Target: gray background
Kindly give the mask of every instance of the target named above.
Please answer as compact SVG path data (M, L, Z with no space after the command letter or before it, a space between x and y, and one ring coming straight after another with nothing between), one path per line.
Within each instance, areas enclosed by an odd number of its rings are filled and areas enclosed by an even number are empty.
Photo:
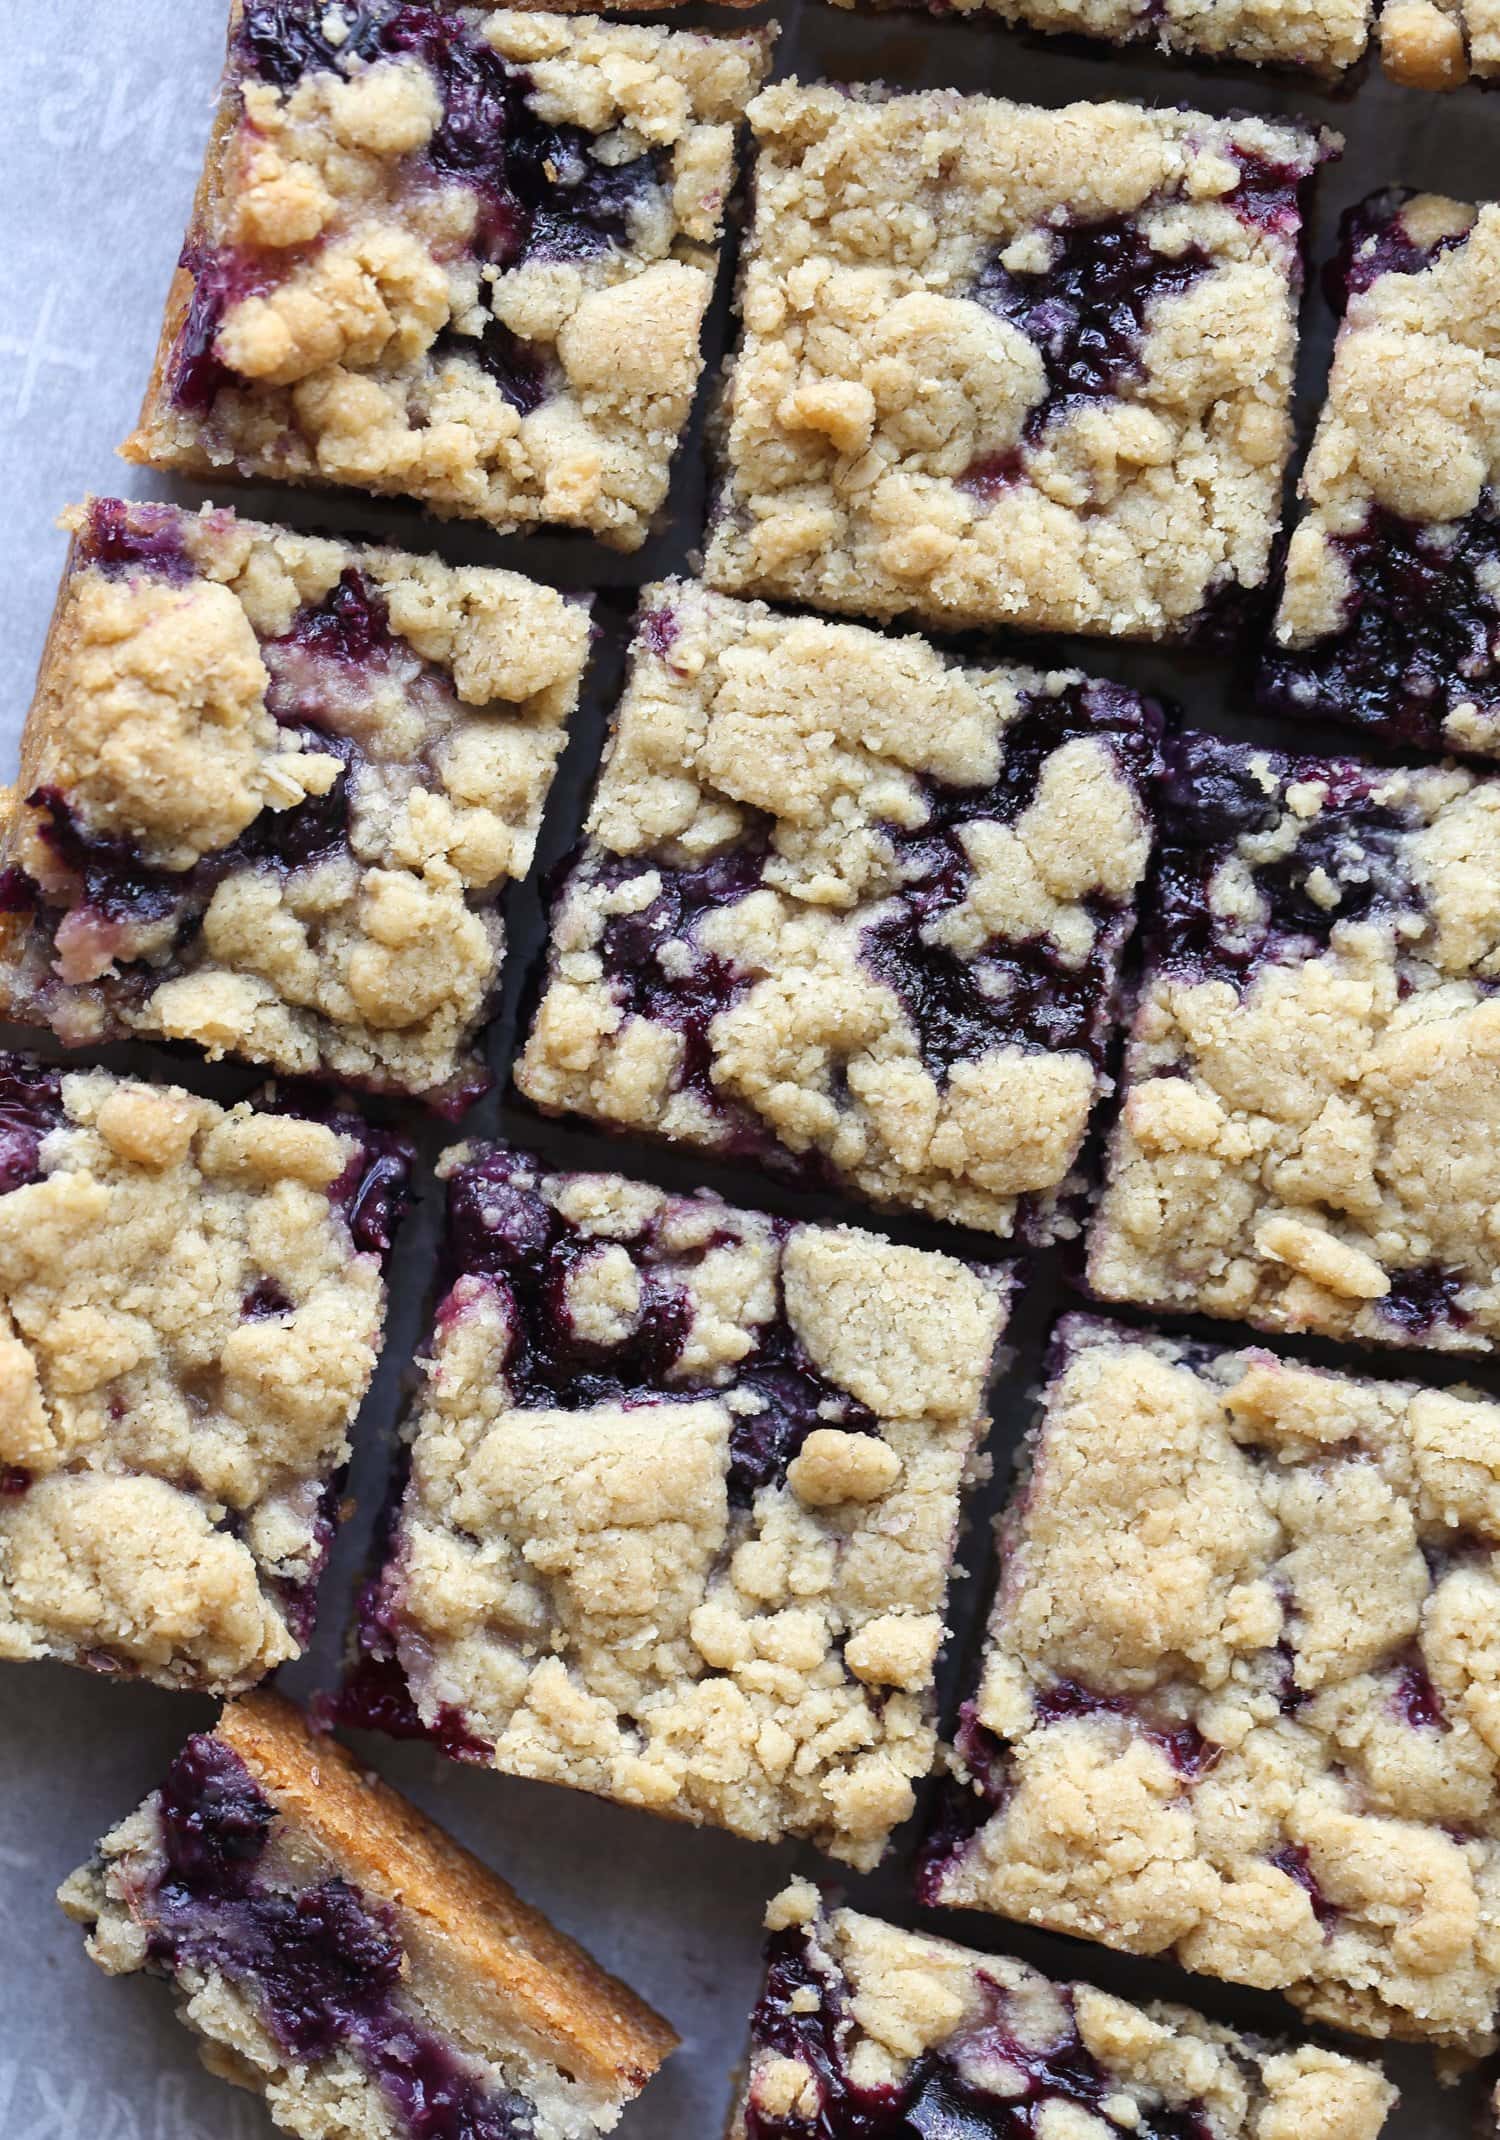
M206 133L223 37L218 0L0 0L0 138L5 205L0 273L0 583L0 780L10 770L65 548L54 516L88 491L167 492L112 457L136 412ZM112 1985L91 1968L50 1900L56 1883L154 1783L186 1733L211 1719L213 1705L47 1666L0 1666L0 2134L4 2140L265 2140L271 2129L258 2105L204 2076L160 1986L139 1978ZM424 1750L362 1740L370 1759L673 2018L686 2043L620 2128L628 2140L717 2140L755 1989L760 1908L793 1865L827 1876L836 1870L807 1850L768 1851L555 1790L459 1769ZM1118 93L1224 109L1298 110L1345 133L1348 152L1321 183L1313 253L1326 260L1340 208L1392 181L1470 195L1500 191L1500 103L1470 90L1448 99L1397 91L1372 74L1353 97L1330 98L1283 80L1028 42L985 24L854 18L792 0L778 70L986 89L1049 103ZM344 494L234 493L241 509L412 541L455 557L507 562L565 584L620 590L600 608L610 633L547 816L542 862L563 852L579 820L632 586L685 560L701 528L702 481L694 449L673 486L673 529L631 560L570 541L506 542ZM354 1483L360 1506L335 1555L313 1653L286 1680L302 1695L329 1684L399 1401L401 1370L418 1340L436 1215L428 1192L401 1240L389 1348L363 1417ZM1293 2019L1280 2002L978 1917L926 1916L926 1924L1140 1996L1185 1996L1225 2019L1278 2027ZM1045 1260L1013 1326L1014 1355L996 1393L996 1484L979 1498L954 1612L960 1654L982 1604L985 1525L1022 1426L1060 1280ZM660 1153L614 1151L586 1133L525 1122L496 1093L465 1129L509 1128L558 1159L622 1163L673 1185L703 1179L779 1209L837 1209ZM1072 649L1074 657L1172 695L1200 723L1251 732L1227 666L1118 649ZM1385 2054L1407 2095L1391 2140L1469 2131L1473 2088L1439 2093L1425 2053ZM508 1061L522 969L540 941L539 905L531 888L514 901L512 985L492 1043L497 1070ZM909 1840L879 1875L845 1883L856 1900L910 1922ZM1299 391L1304 419L1316 408L1332 325L1313 278ZM211 1091L245 1084L176 1058L170 1074ZM938 1229L890 1223L904 1239L937 1241ZM444 1139L429 1128L422 1138L429 1159Z

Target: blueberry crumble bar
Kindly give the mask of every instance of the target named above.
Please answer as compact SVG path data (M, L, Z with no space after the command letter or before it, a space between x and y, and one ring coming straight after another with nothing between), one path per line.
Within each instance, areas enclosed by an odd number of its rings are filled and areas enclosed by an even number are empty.
M512 531L544 523L588 530L623 550L639 546L661 504L701 370L700 338L735 170L735 131L768 63L773 32L711 35L479 5L437 7L386 0L234 0L224 89L190 233L171 292L155 370L127 458L208 478L224 475L355 486Z
M1097 39L1118 45L1151 45L1160 51L1197 59L1222 59L1289 69L1322 78L1336 77L1355 67L1365 54L1370 36L1372 0L1107 0L1105 0L925 0L933 14L992 15L1011 26L1051 34ZM834 0L837 5L911 5L912 0Z
M862 1868L874 1865L935 1757L933 1679L964 1486L988 1422L985 1388L1008 1312L1011 1276L842 1227L795 1225L732 1208L707 1194L680 1199L612 1175L544 1175L521 1154L472 1145L445 1156L448 1214L444 1274L422 1391L408 1427L409 1479L387 1518L384 1565L360 1600L359 1653L341 1701L344 1720L435 1739L449 1754L766 1841L801 1835Z
M1382 62L1387 74L1410 87L1438 90L1453 89L1473 76L1492 79L1500 75L1500 9L1494 0L1385 0L1379 23Z
M219 1693L250 1685L299 1652L311 1625L315 1585L331 1543L350 1427L373 1373L384 1317L383 1265L401 1205L411 1156L397 1139L336 1108L219 1106L183 1091L0 1055L0 1659L50 1658Z
M1500 507L1493 485L1500 462L1500 336L1493 323L1500 286L1500 209L1391 190L1350 212L1333 278L1344 309L1327 399L1299 488L1307 508L1289 546L1271 651L1260 675L1261 697L1277 713L1347 722L1395 743L1500 756Z
M488 1082L473 1045L498 981L504 937L497 901L507 881L524 876L590 646L587 606L510 573L296 534L218 512L98 499L68 518L75 536L12 790L0 790L0 1006L76 1045L129 1036L191 1041L209 1052L412 1095L455 1113Z
M666 2023L395 1792L361 1771L333 1740L313 1738L297 1711L278 1697L256 1694L226 1708L215 1731L189 1739L158 1791L101 1842L94 1860L67 1880L58 1897L68 1915L88 1927L88 1954L110 1976L146 1971L167 1978L210 2072L260 2094L277 2125L304 2140L583 2140L608 2131L678 2041Z
M957 1744L960 1780L927 1848L924 1900L987 1909L1136 1952L1169 1954L1194 1971L1282 1991L1313 2018L1372 2034L1423 2038L1478 2052L1494 2046L1500 2014L1500 1584L1500 1404L1462 1387L1438 1390L1311 1369L1261 1350L1215 1351L1076 1316L1061 1324L1028 1470L1001 1528L1001 1576L977 1699L965 1709Z
M921 640L769 612L679 582L647 589L628 682L581 852L555 906L548 980L516 1082L541 1107L841 1179L876 1202L917 1208L1002 1234L1068 1230L1065 1192L1101 1085L1119 963L1151 845L1149 802L1158 767L1158 711L1124 688L1077 675L959 664Z
M1335 142L1290 124L1102 102L1048 110L944 91L914 95L790 83L767 89L750 108L759 148L755 215L741 278L743 332L717 419L722 474L706 567L712 585L886 619L908 617L945 627L1005 625L1159 639L1227 629L1266 578L1288 449L1303 186Z
M1088 1281L1099 1297L1243 1319L1258 1326L1400 1345L1489 1351L1500 1338L1500 1159L1500 783L1450 765L1391 771L1348 759L1289 757L1197 735L1175 745L1146 975L1126 1056L1125 1094L1090 1242Z
M1177 2005L1136 2006L1084 1983L1058 1983L1008 1956L980 1953L823 1902L809 1882L796 1880L769 1905L765 1986L752 2020L750 2062L731 2140L972 2140L1039 2135L1075 2140L1377 2140L1397 2094L1375 2066L1318 2048L1248 2036Z

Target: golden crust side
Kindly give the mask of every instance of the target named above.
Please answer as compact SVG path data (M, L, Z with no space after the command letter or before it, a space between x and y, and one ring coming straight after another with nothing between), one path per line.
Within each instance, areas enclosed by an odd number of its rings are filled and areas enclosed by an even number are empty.
M669 2023L516 1895L496 1874L447 1836L390 1787L361 1771L351 1756L331 1738L315 1738L295 1706L277 1695L258 1692L227 1705L216 1729L280 1810L305 1828L357 1885L386 1898L418 1921L436 1946L462 1950L468 1972L483 1979L493 2012L556 2044L559 2061L582 2078L636 2090L681 2041Z

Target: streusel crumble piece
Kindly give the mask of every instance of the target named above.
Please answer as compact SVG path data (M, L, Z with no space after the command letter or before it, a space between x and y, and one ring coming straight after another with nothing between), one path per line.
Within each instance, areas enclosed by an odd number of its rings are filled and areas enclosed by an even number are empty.
M184 1687L221 1691L249 1685L300 1652L332 1535L351 1425L374 1370L384 1317L383 1263L409 1171L406 1148L349 1112L222 1108L171 1086L147 1086L98 1072L63 1073L14 1055L0 1056L0 1658L53 1658Z
M1390 192L1366 202L1347 219L1339 271L1345 307L1327 399L1299 488L1308 508L1291 539L1271 652L1262 671L1261 695L1277 713L1349 722L1392 742L1500 755L1500 448L1500 206L1472 207L1439 197Z
M1347 759L1291 758L1197 735L1177 745L1145 980L1125 1061L1125 1096L1090 1242L1089 1280L1099 1296L1242 1319L1262 1327L1400 1344L1489 1351L1500 1337L1496 1142L1500 1120L1500 783L1451 766L1391 771Z
M216 511L98 500L71 517L75 539L23 744L20 785L0 794L0 998L9 1016L49 1025L70 1045L128 1036L184 1040L294 1074L324 1074L456 1111L487 1082L473 1044L499 977L504 938L497 901L508 880L524 876L589 649L587 607L514 574L295 534Z
M957 1734L962 1779L927 1849L924 1899L992 1910L1137 1952L1169 1953L1191 1970L1281 1991L1312 2017L1375 2035L1410 2036L1477 2051L1493 2048L1500 2019L1500 1792L1500 1404L1464 1388L1439 1390L1312 1370L1262 1350L1219 1352L1076 1316L1063 1322L1025 1477L1001 1530L1002 1571L979 1691Z
M642 542L661 503L701 369L700 328L713 286L735 164L735 130L766 69L773 33L708 35L481 5L433 7L386 0L234 0L224 89L191 230L168 304L156 369L126 457L208 478L221 474L342 485L405 496L508 532L547 523L588 530L625 550Z
M66 1914L88 1927L88 1954L110 1976L147 1971L167 1978L210 2072L259 2093L279 2127L309 2140L588 2140L609 2130L678 2041L668 2024L391 1789L361 1771L330 1738L315 1739L285 1700L256 1694L226 1708L215 1731L189 1739L157 1792L101 1841L97 1855L58 1892Z
M1336 77L1355 67L1367 52L1374 0L1093 0L925 0L932 13L994 16L1014 27L1051 34L1103 40L1116 45L1150 45L1159 51L1196 59L1221 59L1291 70L1319 77ZM838 5L906 5L908 0L835 0Z
M360 1654L343 1698L345 1720L431 1736L454 1755L766 1841L801 1835L860 1867L874 1864L934 1758L933 1682L964 1481L987 1423L986 1382L1007 1315L1010 1276L841 1227L793 1226L700 1196L683 1200L611 1175L546 1176L520 1154L463 1146L439 1167L449 1187L445 1283L409 1435L410 1479L389 1516L385 1564L360 1604Z
M798 1880L769 1904L765 1987L752 2021L750 2065L730 2140L869 2140L876 2135L929 2135L941 2140L1036 2134L1087 2140L1376 2140L1397 2095L1376 2067L1316 2047L1249 2036L1176 2005L1136 2006L1086 1984L1056 1982L1008 1956L979 1953L821 1902L811 1883Z
M1289 441L1302 188L1332 144L1290 124L1102 102L1047 110L945 91L906 95L789 83L766 90L750 109L761 155L741 293L743 333L720 413L722 477L706 567L712 585L886 619L908 617L949 628L1000 624L1158 640L1223 626L1265 581Z
M774 613L677 582L647 590L628 683L580 855L555 907L548 982L517 1079L541 1107L839 1177L868 1197L996 1231L1048 1235L1073 1223L1061 1206L1101 1083L1118 967L1150 849L1157 710L1124 688L1077 675L959 664L920 640Z
M1388 75L1410 87L1447 91L1474 77L1492 79L1500 75L1500 11L1493 0L1387 0L1381 11L1379 26L1382 63Z

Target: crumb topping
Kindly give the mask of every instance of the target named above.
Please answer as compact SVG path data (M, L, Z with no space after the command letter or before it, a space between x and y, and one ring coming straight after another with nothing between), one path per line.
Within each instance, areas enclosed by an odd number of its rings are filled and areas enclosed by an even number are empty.
M539 1177L520 1157L488 1148L457 1148L439 1168L449 1184L448 1280L410 1433L411 1478L394 1523L391 1558L362 1616L366 1656L397 1665L422 1726L506 1772L556 1781L763 1840L802 1834L858 1866L874 1864L934 1755L932 1681L964 1479L986 1421L985 1386L1006 1314L1009 1277L844 1228L792 1227L702 1198L678 1200L610 1176Z
M549 978L516 1080L539 1105L720 1149L822 1162L866 1195L998 1232L1066 1230L1061 1202L1100 1086L1117 970L1150 849L1149 792L1156 772L1155 710L1125 690L1068 673L963 666L916 639L889 640L861 628L785 617L678 582L646 590L627 685L579 860L554 909Z
M382 1160L353 1115L318 1121L240 1106L228 1111L173 1088L145 1088L99 1072L57 1076L6 1057L0 1068L4 1176L0 1204L0 1655L57 1658L218 1692L250 1684L298 1653L333 1526L325 1489L350 1456L349 1429L373 1372L383 1319L381 1252L388 1244L389 1199L406 1173L393 1145Z
M160 373L129 456L207 476L222 471L391 492L508 531L544 522L584 528L623 549L638 547L666 493L669 469L701 369L699 339L735 169L735 129L769 62L771 35L717 36L470 5L427 15L387 0L332 19L319 0L247 0L233 32L219 121L185 261L186 295L168 314Z
M1173 843L1162 855L1159 914L1126 1064L1125 1097L1090 1243L1089 1283L1099 1295L1238 1318L1265 1327L1392 1343L1487 1351L1500 1331L1488 1141L1500 1121L1495 980L1500 912L1500 784L1450 766L1386 772L1348 760L1293 760L1199 737L1184 740L1174 780Z
M1372 0L1233 0L1226 7L1217 0L1162 0L1146 9L1133 0L953 0L954 13L991 13L1016 26L1056 34L1082 36L1123 44L1150 42L1163 52L1294 68L1318 76L1334 76L1354 66L1367 50Z
M1442 91L1456 88L1471 76L1491 78L1500 73L1500 15L1493 0L1388 0L1379 17L1381 58L1386 74L1409 87Z
M1500 1611L1500 1408L1474 1391L1349 1378L1253 1351L1214 1353L1076 1317L1066 1321L1026 1480L1003 1526L1004 1580L991 1623L981 1688L959 1734L969 1780L953 1830L935 1835L927 1872L929 1899L989 1908L1140 1952L1169 1952L1189 1969L1283 1991L1313 2017L1369 2034L1423 2037L1480 2051L1494 2046L1500 1969L1493 1927L1500 1884Z
M1367 202L1349 219L1343 264L1346 304L1328 395L1299 489L1307 508L1291 539L1263 692L1275 708L1294 718L1333 718L1357 724L1373 735L1426 748L1500 755L1500 528L1494 488L1500 458L1500 333L1493 324L1500 285L1500 209L1393 191Z
M6 914L0 922L0 972L13 1014L49 1024L73 1045L126 1035L192 1040L214 1056L237 1053L290 1074L320 1073L454 1102L482 1076L472 1044L498 978L504 938L495 902L506 881L524 876L588 651L587 608L513 574L294 534L215 512L98 501L75 517L76 545L22 748L23 770L0 841Z
M816 2130L863 2131L862 2121L906 2116L911 2130L992 2131L1019 2119L1067 2140L1108 2140L1119 2134L1189 2133L1219 2140L1286 2140L1312 2131L1325 2140L1376 2140L1396 2095L1377 2067L1313 2047L1268 2041L1215 2025L1191 2009L1159 2003L1140 2008L1085 1984L1056 1983L1006 1955L981 1954L843 1909L826 1909L809 1882L797 1881L771 1901L766 1986L754 2019L748 2084L734 2140L784 2140Z
M911 616L946 627L1008 624L1159 639L1187 631L1210 609L1264 581L1287 451L1300 222L1297 190L1331 146L1294 127L1105 103L1044 110L946 91L907 96L789 83L764 91L750 108L761 156L740 302L744 327L719 418L724 479L706 565L712 585L885 618Z

